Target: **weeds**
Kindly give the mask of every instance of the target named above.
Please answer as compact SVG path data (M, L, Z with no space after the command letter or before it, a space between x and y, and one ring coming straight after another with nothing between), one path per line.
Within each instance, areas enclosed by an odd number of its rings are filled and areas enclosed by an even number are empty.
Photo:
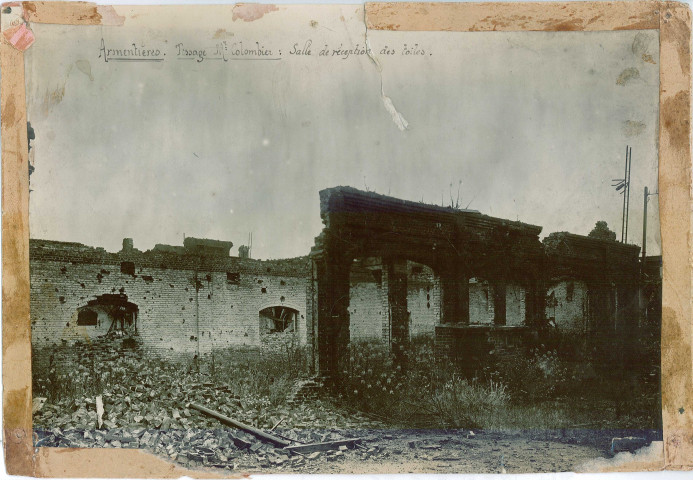
M570 428L576 426L595 428L630 428L661 429L659 393L654 383L638 378L610 376L605 378L589 358L589 353L579 349L567 350L553 344L550 348L544 345L485 360L486 365L473 376L464 378L455 364L436 358L432 338L418 338L397 355L381 344L373 342L351 342L349 360L341 367L340 392L342 401L351 407L387 418L392 422L405 427L432 426L439 428L527 429ZM629 392L628 398L624 398L623 392Z
M434 392L429 401L442 423L441 427L448 428L480 428L488 426L497 418L508 405L509 398L503 385L492 381L485 385L480 385L476 381L470 382L464 379L454 377L441 388Z

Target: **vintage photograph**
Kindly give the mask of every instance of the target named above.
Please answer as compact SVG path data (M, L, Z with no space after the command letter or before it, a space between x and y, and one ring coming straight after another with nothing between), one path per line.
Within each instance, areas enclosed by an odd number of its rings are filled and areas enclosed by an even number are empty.
M590 471L621 453L662 449L660 346L662 311L662 263L658 187L660 46L659 30L466 32L373 30L365 27L363 6L238 6L121 8L128 20L117 26L31 24L34 42L24 53L29 159L29 239L32 411L35 447L138 448L185 468L232 476L241 473L508 473Z

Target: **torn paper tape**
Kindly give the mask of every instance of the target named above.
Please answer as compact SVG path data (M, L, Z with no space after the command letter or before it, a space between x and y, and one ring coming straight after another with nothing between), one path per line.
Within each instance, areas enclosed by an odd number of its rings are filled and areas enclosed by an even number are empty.
M24 51L32 45L35 39L33 32L23 24L4 30L3 34L9 43L19 50Z

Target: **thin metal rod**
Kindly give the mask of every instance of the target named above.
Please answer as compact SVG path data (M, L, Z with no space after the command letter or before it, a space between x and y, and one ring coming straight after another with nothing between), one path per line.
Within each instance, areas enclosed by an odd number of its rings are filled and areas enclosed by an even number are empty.
M646 258L647 224L647 213L648 193L648 188L646 185L644 188L643 223L643 228L642 251L642 261L643 269L645 262Z
M630 215L630 168L632 163L633 155L633 148L628 146L628 177L626 180L626 234L625 243L628 243L628 222Z
M626 200L625 191L624 194L622 213L622 217L621 242L624 243L625 223ZM624 183L627 179L628 159L628 146L626 146L626 154L624 170Z

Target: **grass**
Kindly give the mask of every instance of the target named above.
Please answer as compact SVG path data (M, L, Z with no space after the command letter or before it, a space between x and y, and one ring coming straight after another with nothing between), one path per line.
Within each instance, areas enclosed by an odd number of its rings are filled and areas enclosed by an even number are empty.
M509 397L504 386L491 381L486 384L471 383L464 379L453 377L440 388L435 391L427 402L440 420L442 428L480 428L489 426L489 421L499 417L508 409Z
M380 344L372 342L352 343L348 364L341 367L340 392L342 402L348 406L378 415L401 427L470 428L507 430L587 428L608 429L661 430L658 384L643 380L644 376L616 375L612 367L608 376L597 374L588 361L575 358L575 351L566 359L558 349L536 348L491 362L475 378L462 378L456 366L435 357L432 339L419 338L397 357Z

